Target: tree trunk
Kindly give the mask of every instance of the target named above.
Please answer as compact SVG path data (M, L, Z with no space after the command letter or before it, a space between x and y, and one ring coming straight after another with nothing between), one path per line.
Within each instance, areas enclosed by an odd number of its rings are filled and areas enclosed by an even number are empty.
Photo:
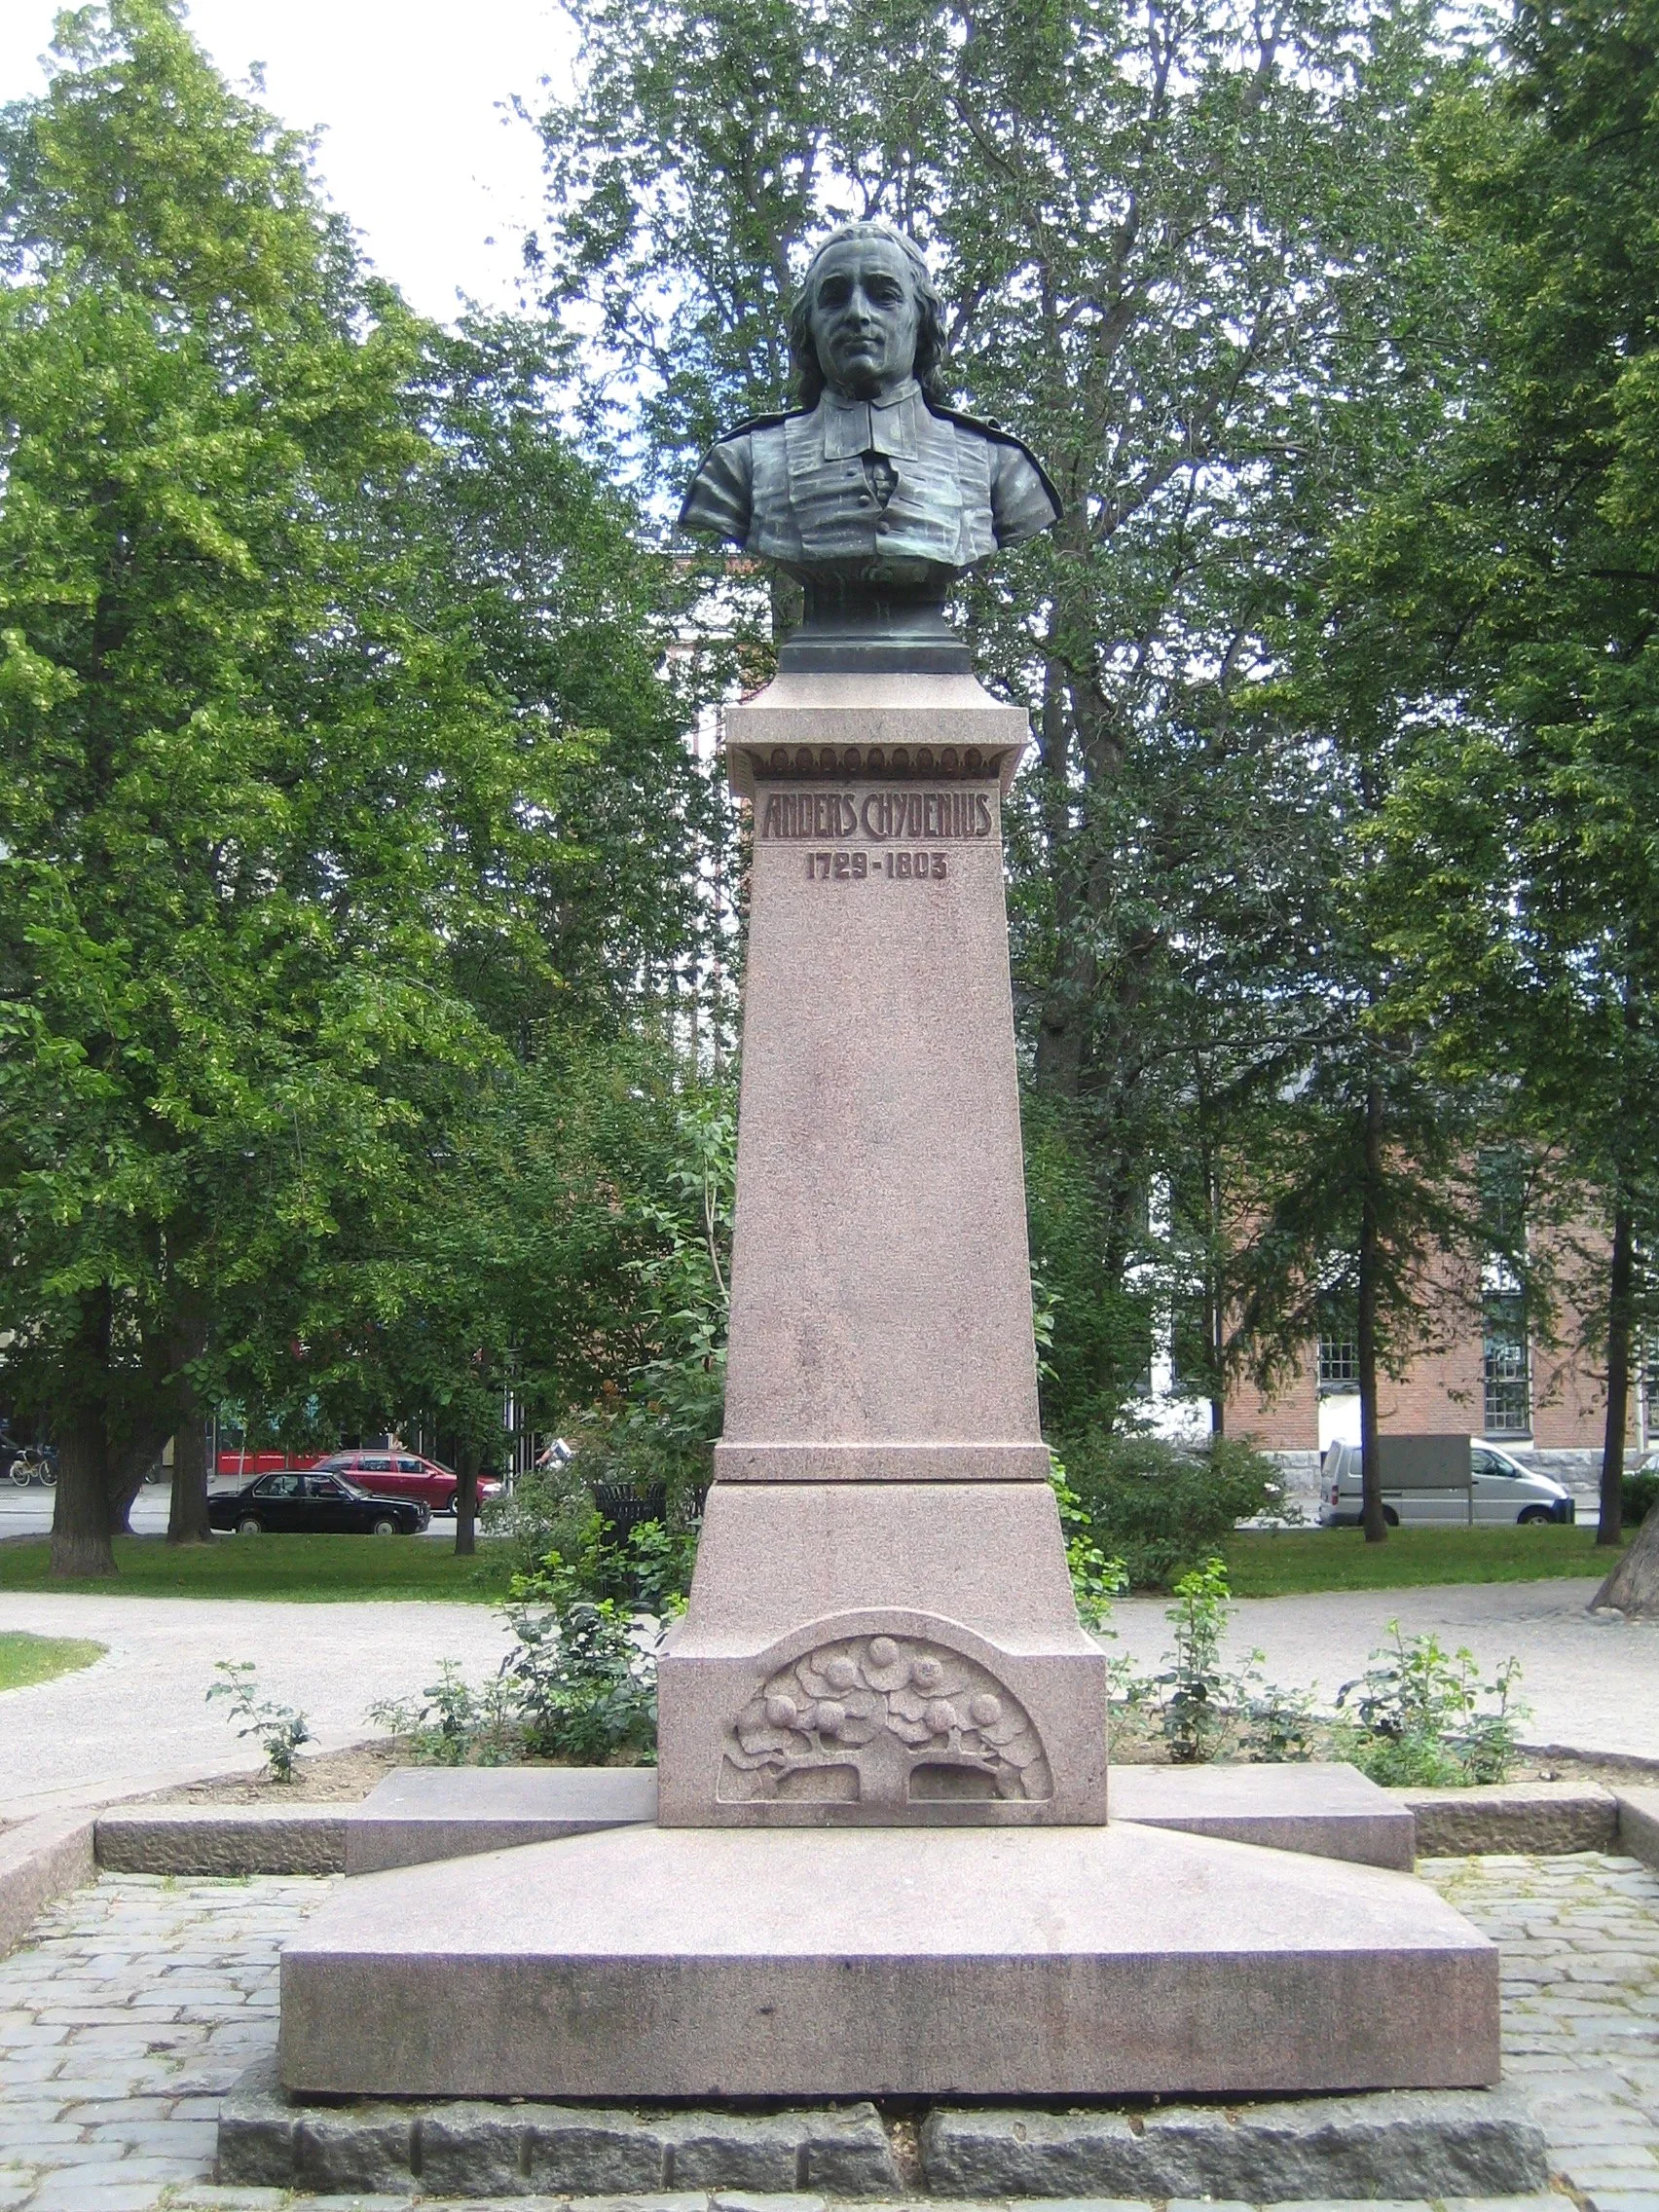
M1615 1201L1607 1316L1606 1413L1600 1484L1600 1518L1596 1540L1598 1546L1618 1546L1622 1540L1622 1486L1630 1381L1633 1321L1634 1227L1632 1204L1621 1183Z
M166 1541L170 1546L210 1541L207 1508L209 1471L207 1422L197 1396L186 1380L183 1389L180 1419L174 1434L174 1457Z
M1629 1547L1591 1601L1592 1608L1616 1607L1628 1616L1659 1619L1659 1507L1649 1512Z
M1378 1422L1377 1313L1380 1265L1378 1197L1382 1179L1382 1101L1380 1085L1374 1080L1368 1085L1364 1120L1362 1196L1358 1263L1356 1344L1361 1419L1362 1488L1362 1526L1367 1543L1383 1542L1388 1534L1382 1497Z
M50 1570L53 1576L77 1577L111 1575L117 1572L111 1538L108 1485L108 1443L102 1415L92 1410L79 1410L59 1426L57 1434L58 1471L52 1530Z
M463 1443L460 1454L459 1478L456 1504L457 1521L455 1550L457 1556L474 1556L476 1551L475 1531L476 1526L478 1484L481 1451L477 1443L469 1439Z
M131 1534L129 1519L131 1506L144 1484L145 1471L154 1463L166 1443L169 1428L164 1417L151 1417L122 1448L111 1448L107 1456L106 1478L108 1522L112 1534Z

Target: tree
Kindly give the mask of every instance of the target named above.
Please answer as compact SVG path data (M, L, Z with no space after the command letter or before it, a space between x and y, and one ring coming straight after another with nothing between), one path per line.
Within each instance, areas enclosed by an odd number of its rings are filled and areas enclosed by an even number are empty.
M491 670L440 515L450 465L429 425L434 336L363 275L308 175L303 148L215 77L167 0L114 0L62 20L59 69L43 98L8 109L0 126L0 430L6 466L0 519L0 1197L8 1264L0 1274L0 1359L14 1401L48 1418L60 1443L54 1570L110 1572L112 1518L164 1436L195 1419L229 1359L225 1316L253 1309L273 1333L319 1247L368 1244L427 1174L435 1131L500 1054L475 976L551 977L543 915L560 858L542 834L574 750L555 714L526 715Z
M1659 1074L1659 882L1652 846L1659 695L1653 609L1659 513L1653 487L1659 361L1654 326L1659 17L1574 2L1516 9L1501 50L1440 105L1431 137L1440 206L1478 286L1480 368L1465 408L1406 485L1368 520L1360 562L1387 603L1399 648L1413 663L1419 758L1395 794L1389 842L1415 877L1411 938L1421 1010L1437 1023L1443 1051L1470 1068L1516 1072L1522 1117L1534 1143L1564 1161L1563 1185L1597 1196L1603 1223L1601 1341L1607 1389L1598 1542L1618 1543L1628 1397L1645 1299L1641 1248L1659 1233L1655 1079Z
M677 481L716 426L784 400L780 308L806 236L831 214L886 214L928 245L950 308L950 369L968 404L1015 424L1051 465L1068 508L1059 528L966 594L967 617L987 678L1030 706L1039 742L1011 812L1014 980L1033 1082L1048 1101L1040 1145L1079 1202L1102 1294L1056 1305L1053 1399L1112 1419L1136 1371L1134 1309L1154 1178L1217 1195L1229 1116L1275 1090L1303 1042L1308 949L1316 937L1325 729L1256 706L1291 625L1318 619L1301 586L1378 467L1412 445L1414 414L1440 405L1432 369L1450 306L1411 137L1434 71L1427 12L1126 8L1106 0L1067 11L1012 0L984 9L851 0L807 13L732 0L712 10L594 0L579 9L585 71L577 97L544 118L555 202L535 247L550 302L602 315L610 379L596 399L637 409L655 483ZM1219 1207L1209 1202L1195 1242L1213 1264ZM1195 1173L1196 1100L1206 1114Z

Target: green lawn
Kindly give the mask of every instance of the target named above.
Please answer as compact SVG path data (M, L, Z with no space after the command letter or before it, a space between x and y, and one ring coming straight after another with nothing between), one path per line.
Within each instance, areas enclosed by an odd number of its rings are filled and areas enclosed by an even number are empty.
M0 1545L0 1591L54 1590L154 1596L287 1599L305 1601L423 1599L490 1604L504 1598L510 1569L505 1554L488 1545L475 1560L457 1560L449 1542L397 1538L265 1535L257 1538L223 1536L204 1547L169 1547L159 1536L117 1539L118 1573L112 1580L51 1581L47 1541ZM1596 1552L1591 1530L1545 1528L1395 1530L1383 1545L1366 1546L1359 1530L1239 1531L1224 1545L1233 1590L1241 1597L1344 1589L1389 1589L1437 1584L1601 1575L1608 1570L1608 1554Z
M505 1596L510 1569L506 1556L488 1546L473 1560L456 1559L450 1541L395 1537L265 1534L257 1537L220 1536L205 1546L168 1547L162 1537L122 1537L114 1544L119 1572L114 1578L59 1581L50 1578L48 1541L0 1545L0 1591L78 1591L97 1594L311 1601L421 1599L492 1604Z
M49 1638L23 1632L0 1632L0 1692L49 1680L55 1677L89 1667L105 1654L107 1648L103 1643L84 1640Z
M1428 1585L1601 1576L1609 1571L1615 1554L1595 1548L1594 1530L1570 1527L1396 1528L1382 1544L1367 1545L1358 1530L1302 1530L1236 1532L1224 1546L1232 1589L1236 1595L1254 1597L1322 1591L1405 1588Z

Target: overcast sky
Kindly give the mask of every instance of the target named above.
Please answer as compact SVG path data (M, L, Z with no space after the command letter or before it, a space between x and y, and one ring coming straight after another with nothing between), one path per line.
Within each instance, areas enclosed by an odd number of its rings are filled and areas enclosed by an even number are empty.
M540 202L539 153L534 132L498 107L516 92L535 111L541 78L567 90L574 40L568 21L550 0L192 0L189 25L224 74L240 86L253 62L266 64L265 105L296 129L323 128L319 167L333 201L358 228L370 257L421 312L445 320L456 313L458 291L494 307L515 301L519 235L537 218ZM0 101L38 92L46 80L39 61L50 44L57 0L0 0Z

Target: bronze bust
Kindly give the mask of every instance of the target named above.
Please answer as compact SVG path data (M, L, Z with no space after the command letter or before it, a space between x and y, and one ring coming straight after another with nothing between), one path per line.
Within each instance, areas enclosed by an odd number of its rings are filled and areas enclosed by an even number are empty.
M680 526L734 542L801 580L807 616L780 656L785 667L966 668L966 651L944 623L941 605L952 582L971 566L1051 526L1061 509L1053 487L1029 450L1010 433L948 409L940 395L942 332L940 299L918 247L885 226L863 222L836 229L816 250L790 314L789 335L802 406L744 424L720 439L701 463L684 501Z

